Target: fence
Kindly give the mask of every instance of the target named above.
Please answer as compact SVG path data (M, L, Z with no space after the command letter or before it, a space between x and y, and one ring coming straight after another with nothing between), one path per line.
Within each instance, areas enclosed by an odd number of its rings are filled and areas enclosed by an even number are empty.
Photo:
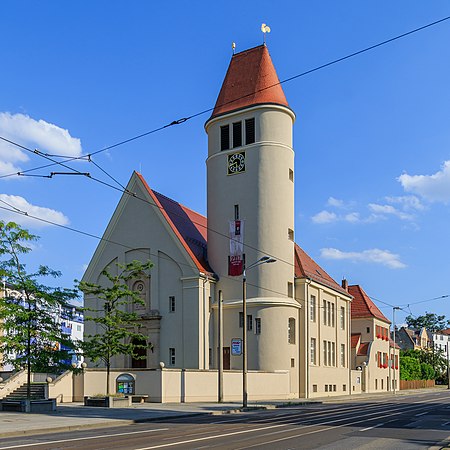
M410 389L415 389L430 388L435 387L435 380L400 380L400 388L401 390Z

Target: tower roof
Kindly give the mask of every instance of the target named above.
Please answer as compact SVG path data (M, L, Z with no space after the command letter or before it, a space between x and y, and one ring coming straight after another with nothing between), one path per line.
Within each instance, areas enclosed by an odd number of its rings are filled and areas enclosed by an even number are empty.
M352 285L348 287L349 293L353 296L353 300L351 308L351 315L352 319L363 318L368 318L373 317L390 324L389 318L388 320L384 315L370 298L365 292L360 285Z
M233 55L218 97L211 118L236 110L259 104L276 104L284 106L289 106L288 104L274 67L268 50L265 45L261 45Z

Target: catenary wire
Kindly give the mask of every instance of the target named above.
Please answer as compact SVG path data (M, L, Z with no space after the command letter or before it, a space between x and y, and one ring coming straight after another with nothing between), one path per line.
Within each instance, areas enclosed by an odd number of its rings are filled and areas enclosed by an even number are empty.
M295 75L251 93L203 110L186 117L179 119L132 137L87 154L76 157L72 157L60 162L55 162L47 166L42 166L38 168L28 169L27 172L36 170L56 164L61 164L76 160L89 158L90 156L95 155L128 143L158 132L175 125L181 124L191 119L213 111L217 107L222 107L231 104L254 94L294 80L359 55L423 30L439 24L450 19L450 15L435 21L427 24L378 43L347 55L336 59ZM0 176L2 178L18 175L17 172ZM52 155L39 152L35 153L50 157ZM55 157L63 157L60 155L53 155Z

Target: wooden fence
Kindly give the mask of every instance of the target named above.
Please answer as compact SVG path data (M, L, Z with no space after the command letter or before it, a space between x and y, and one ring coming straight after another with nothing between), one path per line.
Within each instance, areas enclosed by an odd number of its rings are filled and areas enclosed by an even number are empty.
M410 389L415 389L430 388L435 387L435 380L400 380L400 388L401 390Z

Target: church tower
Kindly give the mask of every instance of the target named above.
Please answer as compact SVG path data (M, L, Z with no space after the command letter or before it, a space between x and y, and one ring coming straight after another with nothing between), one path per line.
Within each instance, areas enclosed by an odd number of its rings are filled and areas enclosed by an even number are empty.
M287 355L278 355L276 342L281 331L288 333L288 318L295 314L279 307L294 307L294 153L292 145L292 129L296 114L289 108L266 45L262 45L233 55L212 115L205 125L208 136L207 179L208 255L209 264L219 277L217 288L222 290L225 306L230 312L234 304L236 318L227 319L238 322L237 316L242 300L242 276L236 276L230 263L230 229L234 226L232 222L238 220L240 237L243 241L243 258L247 267L265 255L275 258L277 262L273 264L262 264L247 271L247 283L248 313L251 320L260 319L259 324L249 325L255 335L255 327L264 327L267 343L261 333L251 344L252 335L248 339L249 351L249 369L271 370L289 367ZM231 337L239 336L239 328L228 330ZM240 363L238 357L235 361L236 368Z

